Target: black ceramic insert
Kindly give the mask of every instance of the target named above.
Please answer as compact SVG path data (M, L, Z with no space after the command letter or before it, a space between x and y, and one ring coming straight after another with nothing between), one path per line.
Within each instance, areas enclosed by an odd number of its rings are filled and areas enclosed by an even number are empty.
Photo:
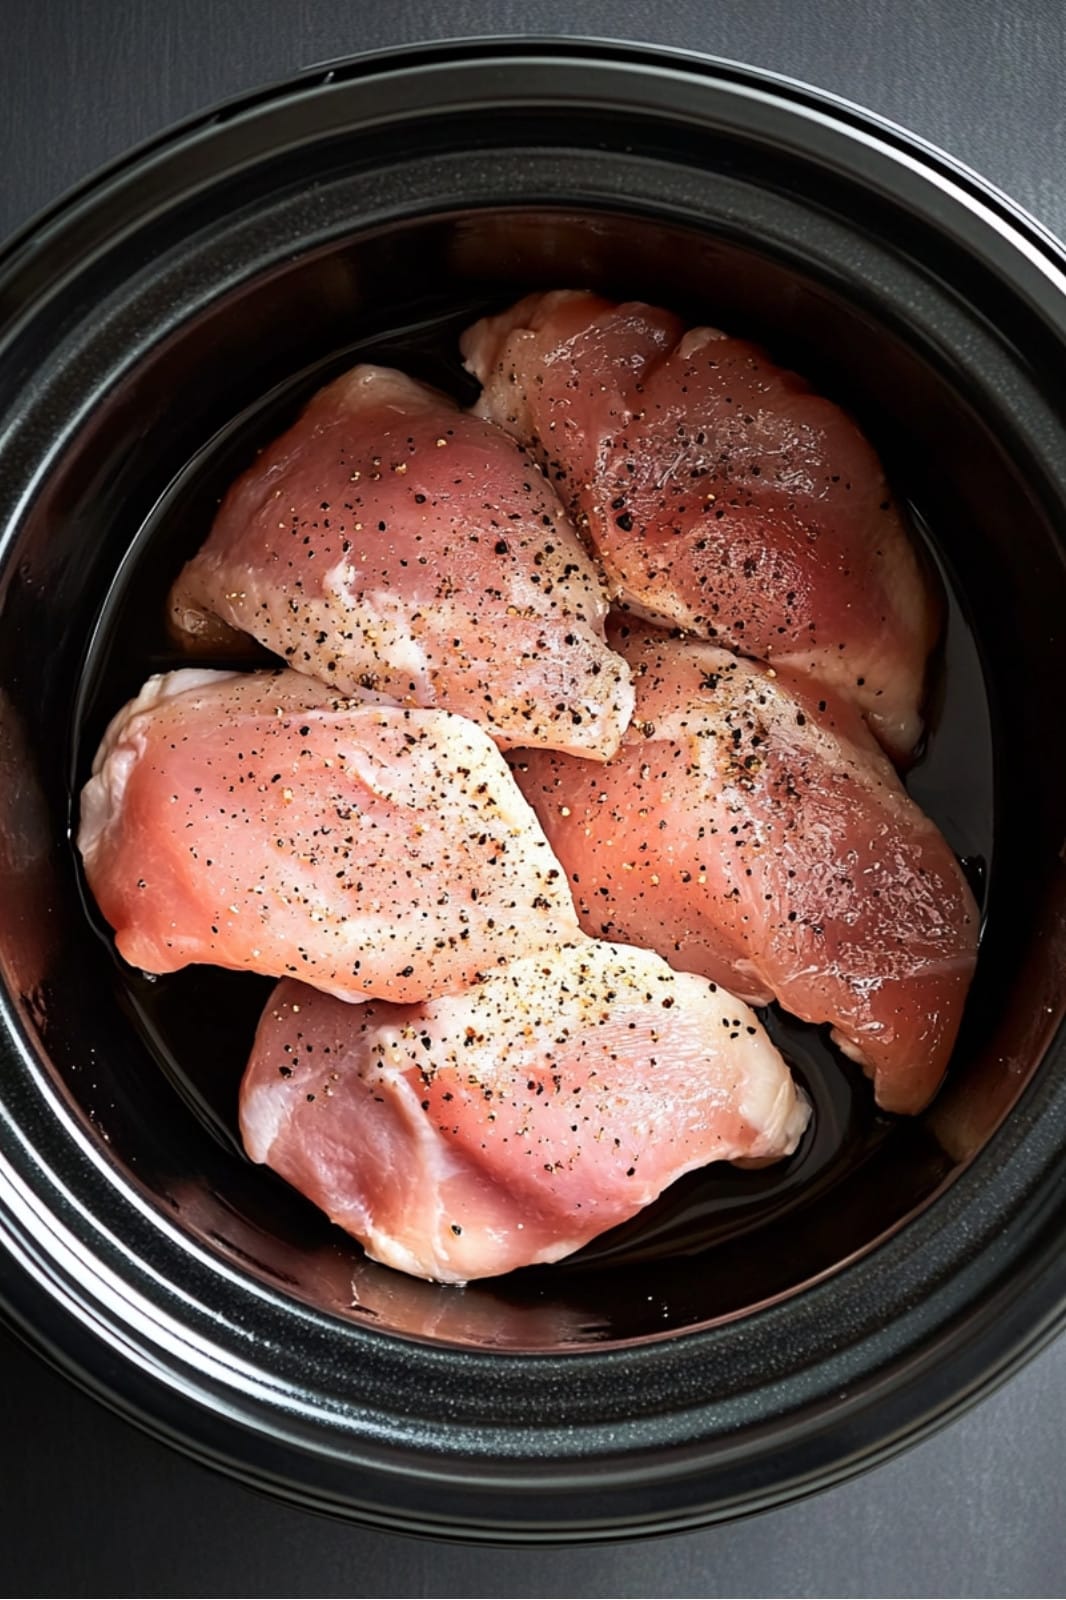
M1066 467L1063 264L1048 239L940 158L834 104L752 74L628 49L484 45L353 63L226 109L124 162L41 221L0 259L0 961L4 982L0 1139L0 1231L19 1264L3 1285L10 1313L83 1380L153 1428L220 1465L303 1502L402 1527L518 1539L621 1535L724 1516L828 1481L927 1426L1033 1346L1060 1312L1065 1094L1052 1043L1062 1008L1064 758L1052 724L1064 659ZM178 664L161 624L162 597L229 481L325 378L360 356L398 364L463 394L455 336L470 319L532 287L566 283L659 302L756 338L854 411L882 452L952 600L926 753L908 781L970 868L987 916L978 976L948 1086L922 1119L878 1117L865 1084L809 1027L773 1021L818 1110L811 1135L782 1169L693 1174L643 1216L568 1262L460 1291L412 1282L372 1263L286 1187L244 1159L235 1136L235 1089L267 983L203 969L152 982L122 967L84 894L71 841L78 789L106 719L149 672Z

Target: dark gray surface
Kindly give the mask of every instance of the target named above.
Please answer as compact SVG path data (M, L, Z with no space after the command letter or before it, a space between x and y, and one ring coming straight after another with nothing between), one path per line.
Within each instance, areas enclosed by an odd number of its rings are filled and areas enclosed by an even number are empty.
M324 1522L268 1503L179 1458L100 1410L16 1346L1 1340L4 1436L0 1470L0 1532L8 1593L336 1595L1062 1595L1066 1557L1063 1415L1066 1410L1066 1342L1060 1341L998 1393L940 1435L884 1468L814 1501L737 1525L639 1546L564 1552L476 1551L408 1541ZM679 0L663 3L402 3L387 0L7 0L0 8L1 237L111 156L215 101L338 54L410 40L500 32L609 34L707 50L814 82L891 117L951 150L1066 235L1066 10L1059 0L1018 0L1008 5L941 0L920 7L890 0Z

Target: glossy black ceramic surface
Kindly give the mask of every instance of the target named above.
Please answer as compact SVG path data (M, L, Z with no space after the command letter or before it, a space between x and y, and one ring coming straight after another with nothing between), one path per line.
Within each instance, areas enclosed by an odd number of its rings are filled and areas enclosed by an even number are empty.
M5 1238L25 1270L9 1282L9 1306L90 1383L188 1448L298 1500L401 1526L513 1538L604 1536L706 1520L826 1482L926 1426L1034 1344L1058 1314L1063 1285L1057 1238L1065 1097L1051 1044L1061 1014L1063 757L1047 736L1047 696L1064 666L1066 435L1062 423L1063 268L1048 240L944 161L842 108L736 70L606 48L484 46L353 64L236 106L141 153L52 215L0 260L0 774L0 952L7 993L0 1188ZM149 983L120 967L83 896L70 839L78 787L106 717L150 670L174 664L159 621L162 596L226 483L323 377L360 353L405 365L461 393L453 335L469 318L531 286L570 282L651 299L757 337L858 414L912 510L953 601L929 747L910 784L970 865L987 914L979 974L949 1085L921 1120L877 1118L866 1090L810 1029L784 1024L782 1037L818 1106L814 1131L785 1170L689 1178L647 1215L570 1263L458 1292L410 1282L372 1264L279 1183L244 1161L234 1140L234 1090L265 985L207 971Z

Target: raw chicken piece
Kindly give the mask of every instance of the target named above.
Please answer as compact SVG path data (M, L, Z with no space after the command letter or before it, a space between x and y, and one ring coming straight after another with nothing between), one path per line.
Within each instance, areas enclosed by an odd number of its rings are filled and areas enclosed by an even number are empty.
M253 1160L267 1163L363 1243L373 1258L417 1276L457 1283L561 1258L644 1207L680 1174L718 1159L779 1157L794 1150L808 1118L807 1105L753 1012L699 978L674 972L650 952L586 941L552 955L524 958L464 994L406 1007L371 1002L352 1009L291 981L280 984L264 1012L241 1089L240 1118L245 1147Z
M606 768L541 751L516 754L511 763L573 885L583 928L590 934L648 945L683 970L699 972L760 1005L773 998L805 1021L832 1023L835 1042L873 1077L877 1101L887 1110L915 1113L932 1097L952 1051L976 957L979 915L960 868L938 829L912 802L853 707L801 677L763 669L704 642L682 641L651 629L614 621L607 631L633 667L638 709L622 750Z
M187 636L217 633L218 622L253 635L294 667L347 694L369 690L407 705L450 709L476 720L500 742L565 749L602 759L616 749L633 705L625 664L608 650L602 632L608 604L601 579L549 482L507 433L461 411L453 400L395 371L363 364L317 393L298 420L228 491L205 546L180 574L171 597L172 621Z
M593 544L615 593L636 614L688 630L745 654L809 674L858 704L886 749L899 759L911 753L921 732L920 708L927 657L938 632L939 610L870 445L847 415L749 343L705 327L689 330L670 313L639 303L615 304L587 292L538 294L468 330L462 345L469 366L486 387L476 410L508 428L537 455Z
M577 932L566 881L493 742L475 725L450 713L345 701L319 683L292 672L242 674L186 670L155 678L112 720L83 793L79 842L90 886L127 962L158 974L198 961L277 976L294 973L347 1000L379 995L405 1002L469 984L517 954L552 948Z

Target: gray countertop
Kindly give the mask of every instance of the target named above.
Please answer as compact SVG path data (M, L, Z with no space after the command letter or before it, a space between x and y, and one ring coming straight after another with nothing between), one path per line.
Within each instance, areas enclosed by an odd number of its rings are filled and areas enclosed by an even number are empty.
M175 1455L102 1410L4 1335L0 1337L5 1428L0 1473L0 1530L8 1593L338 1595L1063 1595L1066 1570L1066 1340L1062 1338L1001 1389L933 1438L890 1463L819 1498L733 1525L647 1543L586 1550L488 1551L409 1540L327 1522L271 1503ZM608 35L703 50L814 83L890 117L952 152L1066 237L1066 9L1059 0L914 0L676 0L666 3L454 0L6 0L0 56L0 238L111 156L205 106L317 62L360 50L415 40L497 33Z

